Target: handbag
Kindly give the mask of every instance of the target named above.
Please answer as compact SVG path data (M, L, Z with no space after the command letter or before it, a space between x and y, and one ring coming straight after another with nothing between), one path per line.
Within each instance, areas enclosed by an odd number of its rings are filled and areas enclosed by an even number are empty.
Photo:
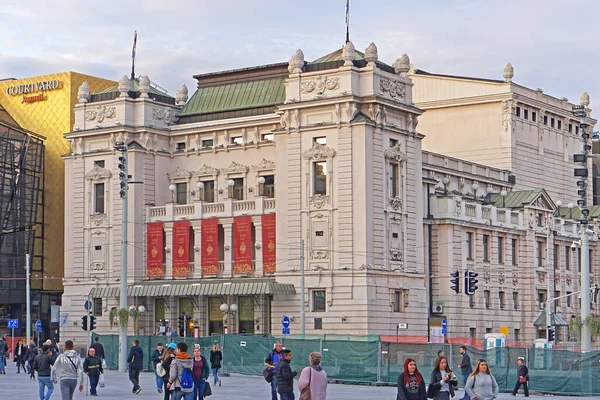
M263 371L263 375L266 382L271 383L273 380L273 373L272 368L268 367L266 367Z
M205 381L205 383L203 393L203 397L207 397L212 395L212 390L210 385L208 381Z
M521 383L525 383L527 382L527 378L524 376L519 376L519 382Z
M311 387L312 371L312 367L308 367L310 372L308 385L304 388L301 391L299 398L299 400L310 400L311 398Z
M104 374L101 374L99 378L99 386L100 388L104 388L105 387L105 383Z

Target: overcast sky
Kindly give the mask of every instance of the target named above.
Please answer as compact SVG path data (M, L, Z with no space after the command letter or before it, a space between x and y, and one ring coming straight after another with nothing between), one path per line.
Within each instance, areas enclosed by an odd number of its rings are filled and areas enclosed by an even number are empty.
M0 9L0 78L19 78L71 70L115 80L130 72L133 31L138 30L136 73L146 75L173 94L184 82L194 92L193 74L287 61L297 48L302 48L308 62L343 46L345 36L345 0L313 0L295 1L273 0L118 0L90 1L78 0L3 0ZM390 64L405 52L416 67L431 72L500 79L506 62L511 62L515 69L515 82L533 88L542 88L546 93L578 102L581 92L588 90L593 109L596 97L600 98L600 81L596 76L600 66L600 35L595 21L600 11L600 0L351 0L351 38L357 49L362 50L372 41L378 46L380 60Z

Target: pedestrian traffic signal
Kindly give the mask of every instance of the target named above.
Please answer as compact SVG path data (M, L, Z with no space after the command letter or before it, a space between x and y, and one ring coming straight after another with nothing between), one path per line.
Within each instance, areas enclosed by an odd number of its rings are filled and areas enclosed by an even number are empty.
M82 330L87 331L88 329L88 316L86 315L82 317Z
M479 275L475 271L469 270L467 270L465 274L465 294L469 295L473 295L478 288L476 284L478 283L478 279L474 279Z
M450 280L451 285L450 287L455 293L459 294L460 292L459 280L460 278L460 273L459 271L455 271L450 274L453 279Z
M555 333L553 328L549 327L548 328L548 342L553 342L555 339Z
M96 316L92 315L89 316L90 320L90 331L92 331L96 329Z
M120 185L120 189L119 193L121 198L124 198L126 195L128 187L127 159L123 156L119 156L118 159L119 162L118 167L120 171L119 173Z

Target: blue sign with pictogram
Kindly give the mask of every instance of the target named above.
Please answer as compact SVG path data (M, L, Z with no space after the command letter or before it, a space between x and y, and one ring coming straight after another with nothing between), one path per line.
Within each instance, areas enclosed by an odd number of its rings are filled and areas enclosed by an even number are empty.
M291 324L291 321L289 317L284 315L281 320L281 321L283 328L289 328Z
M442 334L447 334L447 321L445 318L441 320L442 330Z
M41 320L38 320L36 323L36 332L41 333L42 331L42 324Z
M289 328L284 327L283 329L282 327L282 334L285 335L289 335L290 333L290 328L288 327Z
M8 322L8 328L11 329L18 329L18 319L9 319Z

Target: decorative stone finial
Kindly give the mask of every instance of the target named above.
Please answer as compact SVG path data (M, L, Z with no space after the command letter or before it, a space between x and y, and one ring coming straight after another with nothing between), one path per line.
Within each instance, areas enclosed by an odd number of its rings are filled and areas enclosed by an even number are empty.
M410 60L407 54L403 54L400 58L395 61L392 66L394 67L396 74L406 74L410 69Z
M367 62L369 67L374 67L375 63L378 59L378 50L376 46L372 41L369 46L366 48L364 57Z
M503 73L504 81L507 82L512 82L512 78L514 77L514 69L511 63L508 63L505 67Z
M343 48L342 53L342 58L344 61L344 66L353 66L353 62L355 57L355 48L352 42L348 41Z
M304 55L301 49L297 49L295 53L294 53L289 61L289 63L288 70L290 74L301 73L305 63Z
M186 85L182 85L178 91L176 93L176 104L181 106L185 104L188 100L188 89Z
M149 98L148 94L150 90L150 80L148 76L143 76L140 78L139 85L140 97L143 98Z
M85 80L80 86L78 90L78 99L79 103L85 103L89 102L90 98L90 87L89 85Z
M130 80L128 76L124 75L119 82L118 89L120 93L120 97L129 97L128 93L130 89Z
M581 96L580 100L580 104L584 106L586 108L588 108L590 103L590 97L588 93L586 92L584 92Z

